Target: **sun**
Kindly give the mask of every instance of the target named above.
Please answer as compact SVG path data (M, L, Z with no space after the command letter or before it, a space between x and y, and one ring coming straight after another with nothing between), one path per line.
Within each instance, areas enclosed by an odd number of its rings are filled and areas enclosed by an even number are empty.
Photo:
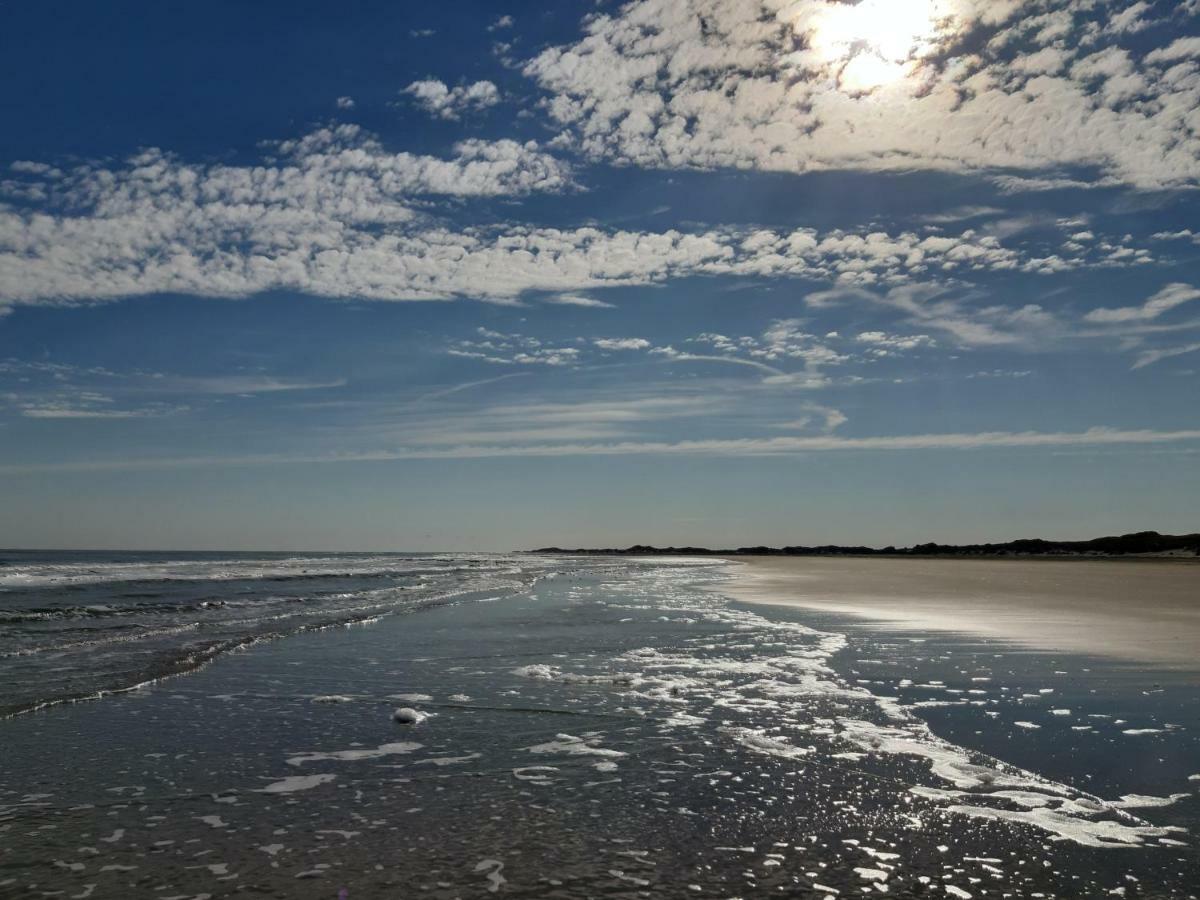
M798 32L806 35L809 50L823 63L839 67L838 85L851 92L866 92L902 79L913 63L928 51L937 35L938 25L938 0L863 0L857 3L827 2L815 8L794 24Z

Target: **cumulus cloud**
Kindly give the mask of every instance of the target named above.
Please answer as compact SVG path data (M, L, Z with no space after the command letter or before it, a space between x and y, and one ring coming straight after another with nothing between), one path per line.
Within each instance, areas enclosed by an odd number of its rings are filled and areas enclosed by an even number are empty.
M571 184L567 166L532 143L466 141L448 159L390 152L354 126L345 125L277 145L282 158L254 167L190 165L159 151L145 151L118 169L84 166L66 173L25 173L0 185L16 201L0 208L0 294L9 302L92 300L156 293L184 293L203 296L244 296L267 290L290 289L323 296L389 300L438 300L471 297L507 302L534 291L562 297L605 286L652 284L682 275L803 278L862 288L955 279L986 271L1056 272L1075 267L1136 264L1146 258L1141 250L1100 241L1051 257L1036 256L970 229L959 234L797 229L781 231L724 229L651 232L589 228L480 227L457 231L438 226L415 207L415 196L490 197L562 190ZM45 196L31 201L21 186L34 183Z
M1155 319L1167 312L1185 303L1200 298L1200 290L1186 283L1171 283L1160 290L1139 306L1114 308L1100 308L1090 311L1084 316L1085 320L1095 323L1115 323L1145 321Z
M403 93L411 95L419 106L435 117L447 120L456 120L468 113L481 111L500 103L500 92L494 83L484 80L451 88L441 81L433 78L413 82L404 89Z
M154 149L142 152L118 166L87 164L64 170L44 163L17 162L0 186L0 309L19 303L89 301L159 293L238 297L271 290L293 290L321 296L389 300L444 300L469 297L513 304L527 293L543 293L545 303L602 308L586 291L612 286L653 284L692 275L806 279L852 289L887 291L911 284L961 284L978 272L1056 273L1078 268L1141 266L1153 257L1124 238L1066 242L1052 254L1035 244L971 228L952 234L932 225L902 230L714 228L701 231L642 231L589 227L563 229L503 224L453 230L434 218L436 198L518 197L573 188L571 168L533 142L468 140L458 144L448 158L393 152L357 126L346 124L275 144L259 165L196 164ZM955 214L973 219L987 210L969 209Z
M745 168L798 172L828 169L1052 172L1077 167L1100 170L1100 181L1149 188L1196 184L1200 171L1200 66L1200 39L1184 38L1140 56L1117 45L1118 33L1139 30L1138 12L1116 19L1107 33L1086 14L1092 1L1026 2L1022 0L932 0L920 3L874 0L854 4L825 0L635 0L614 13L587 19L585 37L570 45L549 47L527 62L523 71L545 90L548 113L564 128L559 141L591 156L650 167ZM1053 174L1024 187L1074 183Z
M243 296L275 286L335 296L447 297L426 287L439 257L461 257L475 239L434 230L415 238L412 233L429 225L414 209L414 200L431 196L492 197L562 190L571 183L567 166L532 143L472 141L460 143L449 158L391 152L355 126L345 124L274 146L278 157L259 166L191 165L158 150L145 150L117 169L87 164L66 172L22 170L21 178L0 182L0 295L10 302L109 298L172 291L207 296ZM38 188L32 200L26 185Z

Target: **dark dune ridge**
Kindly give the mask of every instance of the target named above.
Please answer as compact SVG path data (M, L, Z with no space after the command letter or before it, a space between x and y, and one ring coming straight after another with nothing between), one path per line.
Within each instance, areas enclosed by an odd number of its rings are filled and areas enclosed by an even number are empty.
M1152 530L1117 536L1106 536L1084 541L1054 541L1035 538L999 543L956 545L925 543L905 548L828 545L816 546L788 546L780 547L754 546L731 549L715 549L699 547L658 547L646 545L604 549L544 547L527 552L612 555L814 556L987 556L1121 557L1149 555L1189 557L1200 557L1200 533L1181 535L1164 535Z

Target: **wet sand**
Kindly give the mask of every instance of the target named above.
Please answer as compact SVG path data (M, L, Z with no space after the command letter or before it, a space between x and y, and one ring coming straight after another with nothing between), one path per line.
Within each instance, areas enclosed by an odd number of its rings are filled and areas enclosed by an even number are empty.
M895 628L958 632L1009 641L1033 648L1086 653L1177 669L1200 669L1200 566L1189 562L1145 560L1019 560L780 557L738 557L727 593L742 601L819 609L884 622Z

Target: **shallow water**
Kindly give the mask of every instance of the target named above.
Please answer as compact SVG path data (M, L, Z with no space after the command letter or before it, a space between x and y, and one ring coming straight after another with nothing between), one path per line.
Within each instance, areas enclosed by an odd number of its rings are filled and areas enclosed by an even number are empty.
M93 702L56 707L0 721L0 895L219 897L243 892L282 897L471 896L741 896L756 892L816 897L858 895L982 897L1189 897L1200 878L1194 835L1198 822L1197 679L1189 674L1151 675L1096 658L1022 652L1008 645L936 634L891 633L825 613L739 605L724 598L728 572L712 561L558 560L535 563L558 573L501 599L484 590L357 627L306 633L220 657L199 672ZM416 727L391 721L397 706L431 714Z
M0 716L59 702L123 690L150 680L195 669L224 652L295 633L367 621L418 606L444 603L470 591L490 590L500 597L528 586L544 567L535 559L519 563L512 556L477 554L301 554L135 553L0 551Z

